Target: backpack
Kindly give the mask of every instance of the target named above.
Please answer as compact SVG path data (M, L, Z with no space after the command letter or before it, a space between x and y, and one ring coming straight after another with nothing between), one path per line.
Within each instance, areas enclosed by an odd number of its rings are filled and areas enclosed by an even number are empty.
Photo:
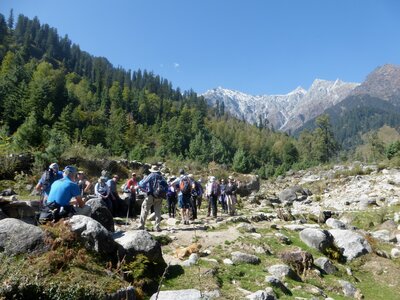
M168 185L167 184L164 180L160 179L157 179L154 186L153 195L156 198L160 198L165 199L167 194L168 189Z
M219 196L220 192L220 189L218 183L214 182L212 184L211 191L211 195L214 196Z
M47 192L52 184L56 179L56 175L54 170L50 168L51 169L46 170L44 174L43 173L43 178L42 189Z
M186 195L187 195L191 194L192 186L190 179L186 176L185 176L183 177L182 177L179 184L179 188L182 193Z

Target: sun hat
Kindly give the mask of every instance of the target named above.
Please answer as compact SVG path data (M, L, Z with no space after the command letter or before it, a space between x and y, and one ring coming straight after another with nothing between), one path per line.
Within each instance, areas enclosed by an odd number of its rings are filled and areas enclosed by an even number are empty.
M58 172L59 168L59 167L57 163L53 163L51 164L50 164L49 168L52 169L56 169Z
M66 175L75 174L77 173L77 169L73 166L67 166L63 169L65 170L63 171Z
M159 166L154 165L153 164L149 170L151 172L159 172L160 171L158 167Z
M234 179L233 176L230 175L228 178L229 180L233 180Z
M216 178L214 176L210 176L209 181L211 182L215 182Z

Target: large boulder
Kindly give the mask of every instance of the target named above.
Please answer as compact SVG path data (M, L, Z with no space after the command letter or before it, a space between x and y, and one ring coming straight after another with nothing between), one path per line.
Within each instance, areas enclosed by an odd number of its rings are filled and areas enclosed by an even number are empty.
M13 218L7 218L0 221L0 251L10 255L14 255L24 253L39 253L46 250L47 246L45 242L46 235L42 229L36 226L28 224L20 220Z
M162 256L162 252L160 243L155 240L147 231L143 230L135 230L133 231L121 232L117 232L113 234L114 241L118 244L123 248L123 254L128 261L134 258L138 254L142 254L149 258L150 261L157 263L166 264Z
M339 247L342 254L346 259L348 261L365 254L372 252L372 248L365 238L356 232L350 230L332 229L329 231L334 238L335 244Z
M84 244L86 249L97 252L104 255L112 256L116 254L118 247L114 241L110 232L106 229L98 222L90 217L85 216L81 215L73 215L68 222L71 227L71 231L77 234L79 238Z
M36 213L35 209L29 205L28 206L28 202L24 201L12 201L7 203L6 203L1 206L2 211L9 217L12 218L20 219L30 224L35 225Z
M1 208L0 209L0 220L7 218L9 217L3 212Z
M109 231L113 232L115 231L114 222L112 214L108 208L107 207L104 201L100 198L94 198L87 201L86 204L90 207L91 211L91 218L92 218L97 221L101 224Z
M300 186L294 186L289 188L282 191L278 196L280 201L285 204L290 204L294 202L294 201L301 200L299 201L306 199L312 193L309 191L304 189Z
M299 235L301 240L310 247L317 249L322 252L325 252L326 249L329 248L333 246L333 238L332 236L327 230L323 230L315 228L307 228L303 230L302 230Z
M249 196L252 192L256 192L259 191L260 187L260 183L259 178L257 175L247 175L247 177L242 181L237 190L237 193L242 197Z

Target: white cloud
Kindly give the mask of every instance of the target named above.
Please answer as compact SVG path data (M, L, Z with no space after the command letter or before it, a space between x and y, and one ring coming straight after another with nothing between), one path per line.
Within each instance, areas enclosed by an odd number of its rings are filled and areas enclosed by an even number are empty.
M180 64L176 62L174 64L174 68L176 68L176 69L180 67Z

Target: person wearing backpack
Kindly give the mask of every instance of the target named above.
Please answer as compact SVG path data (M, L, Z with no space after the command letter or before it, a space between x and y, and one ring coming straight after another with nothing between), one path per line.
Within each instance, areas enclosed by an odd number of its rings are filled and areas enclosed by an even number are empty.
M173 182L176 178L175 176L171 176L168 181L167 201L168 205L168 210L169 218L175 218L176 209L177 197L177 190Z
M228 179L228 183L225 188L226 199L228 214L232 216L235 214L236 194L237 186L233 176L229 176Z
M62 179L56 180L53 184L47 199L46 206L47 210L52 213L52 218L56 223L60 218L69 217L75 214L80 214L89 216L91 211L90 207L86 206L84 202L81 197L79 188L76 182L76 175L77 171L75 167L71 166L67 166L64 170L64 176ZM76 198L74 202L71 202L72 198ZM75 201L77 205L75 208L73 205Z
M174 181L174 183L178 189L179 190L178 195L178 205L181 210L182 222L182 224L187 225L189 225L189 210L191 207L191 203L192 181L185 173L183 169L180 169L179 173L180 177Z
M41 193L41 196L42 204L45 204L51 189L51 187L54 181L58 180L63 178L63 172L59 171L59 167L57 163L51 163L49 167L42 175L40 179L35 188L35 189Z
M207 217L210 217L210 213L215 219L217 216L217 204L218 198L220 194L220 189L219 185L214 176L209 177L209 181L206 186L206 195L208 199L209 204L208 205L208 212Z
M138 185L141 190L145 192L147 196L142 203L140 219L140 226L136 229L144 230L147 216L152 206L154 207L155 219L155 225L154 230L160 232L161 215L162 201L165 197L168 189L168 185L165 179L161 174L160 170L157 166L153 165L149 170L150 174L140 181Z

